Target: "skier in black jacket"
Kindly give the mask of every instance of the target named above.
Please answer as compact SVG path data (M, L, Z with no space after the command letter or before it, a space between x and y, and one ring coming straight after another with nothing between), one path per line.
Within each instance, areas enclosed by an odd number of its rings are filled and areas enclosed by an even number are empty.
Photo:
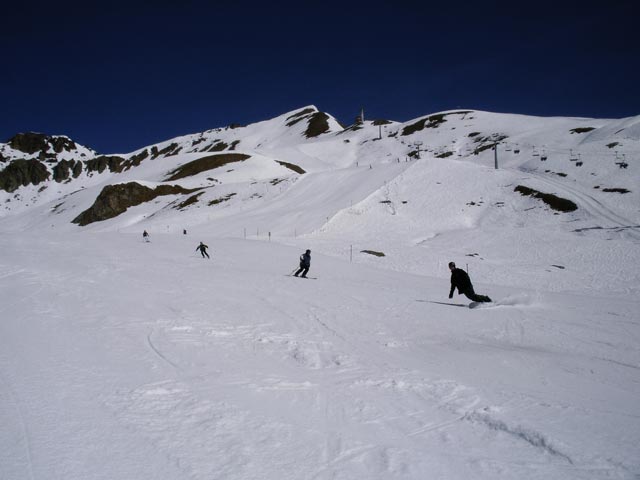
M454 291L457 287L459 294L463 294L472 301L479 302L491 302L492 300L487 296L476 294L472 284L468 275L464 270L457 268L454 262L450 262L448 265L451 272L451 287L449 295L450 300L453 296Z
M210 258L208 253L206 249L209 247L202 242L201 241L199 245L196 249L196 251L200 251L202 258Z
M309 271L311 258L311 251L307 249L305 253L300 256L300 267L298 271L293 275L297 277L302 272L301 278L307 278L306 275Z

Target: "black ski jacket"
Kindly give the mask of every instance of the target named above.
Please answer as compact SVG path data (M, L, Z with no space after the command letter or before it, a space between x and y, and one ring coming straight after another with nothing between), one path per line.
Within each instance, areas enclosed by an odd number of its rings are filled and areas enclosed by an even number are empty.
M457 287L459 295L460 294L472 288L472 284L468 275L465 271L459 268L454 268L451 275L451 285L450 296L452 295Z
M300 256L300 267L309 268L310 266L311 258L310 254L306 253L305 253Z

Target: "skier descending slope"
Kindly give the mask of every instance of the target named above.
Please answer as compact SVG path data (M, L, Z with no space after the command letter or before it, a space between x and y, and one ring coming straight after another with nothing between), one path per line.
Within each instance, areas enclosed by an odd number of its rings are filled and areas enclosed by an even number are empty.
M464 270L457 268L454 262L449 262L448 266L451 272L451 287L449 295L450 300L453 296L454 291L457 287L459 294L464 294L466 297L475 302L492 302L492 300L487 296L476 294L472 284L468 275Z
M208 246L206 245L202 242L201 241L199 245L196 249L196 251L200 251L202 258L206 258L210 259L210 257L207 251Z
M307 278L306 276L308 272L310 267L311 256L311 252L308 248L305 253L300 256L300 263L298 271L293 275L297 277L302 272L301 278Z

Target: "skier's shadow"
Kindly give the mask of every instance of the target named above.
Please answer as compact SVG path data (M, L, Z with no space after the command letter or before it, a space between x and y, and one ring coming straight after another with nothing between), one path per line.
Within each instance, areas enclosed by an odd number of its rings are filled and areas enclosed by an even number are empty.
M451 306L468 308L468 304L463 304L444 302L435 301L423 300L417 300L418 302L429 303Z

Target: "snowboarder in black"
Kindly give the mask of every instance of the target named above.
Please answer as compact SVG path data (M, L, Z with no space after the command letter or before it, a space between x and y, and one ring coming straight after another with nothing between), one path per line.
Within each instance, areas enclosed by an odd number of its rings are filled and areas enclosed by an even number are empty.
M306 275L309 271L311 258L311 251L307 249L305 253L300 256L299 270L293 275L297 277L302 272L301 278L307 278Z
M206 245L202 242L201 241L199 245L196 249L196 251L200 251L202 258L210 258L210 257L206 250L209 247Z
M143 241L146 242L150 242L149 235L149 234L145 229L143 232Z
M457 287L459 294L463 294L472 301L479 302L491 302L492 300L487 296L476 294L472 284L468 275L464 270L457 268L454 262L450 262L448 265L451 272L451 287L449 295L450 300L453 296L454 291Z

